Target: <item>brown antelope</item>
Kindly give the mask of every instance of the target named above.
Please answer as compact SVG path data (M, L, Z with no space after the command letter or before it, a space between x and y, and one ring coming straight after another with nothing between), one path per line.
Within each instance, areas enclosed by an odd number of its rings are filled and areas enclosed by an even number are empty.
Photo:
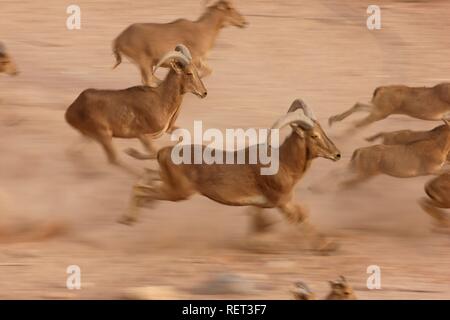
M110 163L123 166L118 159L112 141L112 137L125 138L138 138L149 154L142 154L134 149L127 150L128 155L141 159L154 159L156 153L151 141L172 129L181 109L184 93L192 93L202 98L206 97L207 91L197 72L196 68L191 62L188 49L182 45L178 45L175 51L168 52L157 65L170 64L171 70L158 88L152 88L144 86L137 86L122 90L104 90L90 89L83 91L67 110L65 116L67 122L84 136L94 139L102 145L108 157Z
M266 208L278 208L290 222L304 226L307 231L321 248L328 250L324 244L329 247L329 243L308 223L306 211L293 200L294 187L310 166L313 159L321 157L336 161L340 159L340 152L327 136L314 116L311 109L301 100L295 100L291 106L287 114L279 119L271 129L278 130L288 125L292 126L292 132L279 148L279 171L273 175L260 175L260 169L265 166L259 161L255 164L241 164L237 165L229 164L174 164L172 157L172 151L174 147L166 147L158 151L157 157L160 170L151 173L155 176L144 184L139 183L133 188L130 211L119 220L123 223L130 224L137 220L139 207L157 200L177 201L184 200L197 193L223 204L233 206L253 206L257 213ZM245 153L248 157L250 147L246 147ZM191 149L195 151L196 146L190 145ZM225 151L215 149L216 153ZM160 184L154 184L158 179ZM200 150L205 150L203 145Z
M356 300L357 298L354 292L352 286L348 282L345 277L341 276L337 281L329 281L331 289L330 293L326 296L325 300ZM295 300L316 300L316 296L304 282L297 282L294 284L295 288L291 291L293 295Z
M450 123L444 119L445 124L438 127L432 130L428 139L420 140L398 145L377 145L361 148L354 151L351 161L350 166L351 171L356 174L356 177L343 183L346 186L351 186L358 183L380 174L384 174L400 178L404 178L435 174L439 174L444 164L450 151Z
M355 112L364 111L369 112L369 115L356 123L356 127L362 127L383 119L393 114L400 114L424 120L430 120L437 121L450 116L450 83L442 83L432 87L411 87L398 85L378 87L374 92L371 103L357 103L350 109L342 113L329 118L329 124L330 126L335 122L343 120Z
M201 77L206 76L211 73L211 69L207 65L205 61L221 29L228 25L233 25L239 27L245 27L247 23L243 16L237 11L230 0L221 0L206 8L204 14L196 21L191 21L184 19L179 19L169 23L136 23L131 25L122 32L113 42L113 51L117 61L114 68L118 66L122 62L121 54L125 55L140 68L143 84L154 86L161 81L154 76L155 70L153 68L161 59L165 53L179 43L186 45L190 50L192 54L194 63L199 70Z
M4 44L0 42L0 73L5 73L9 75L14 76L18 75L19 73L18 69L14 61L8 53Z
M400 130L391 132L381 132L377 134L370 137L366 138L367 141L372 142L378 139L382 139L382 143L386 145L405 144L421 140L425 140L431 138L439 128L439 127L434 128L434 129L427 131ZM450 153L447 157L447 161L450 161Z
M434 218L436 223L438 227L450 228L450 217L444 209L450 209L450 172L446 172L428 182L425 186L425 191L429 198L424 198L420 200L420 204L424 211Z

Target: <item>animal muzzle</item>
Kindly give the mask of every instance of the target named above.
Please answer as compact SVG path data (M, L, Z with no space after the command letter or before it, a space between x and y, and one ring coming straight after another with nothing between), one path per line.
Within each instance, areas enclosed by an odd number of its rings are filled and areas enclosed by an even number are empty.
M327 153L319 155L320 156L322 157L336 162L337 160L338 162L341 158L342 157L340 152L338 150L337 152Z
M203 91L195 91L195 94L199 97L203 99L204 98L207 96L207 91L205 90Z

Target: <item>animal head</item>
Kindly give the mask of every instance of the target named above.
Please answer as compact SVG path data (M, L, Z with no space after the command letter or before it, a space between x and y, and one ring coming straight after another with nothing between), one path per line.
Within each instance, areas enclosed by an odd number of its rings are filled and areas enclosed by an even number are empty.
M341 157L341 153L334 144L327 136L314 115L311 108L308 107L301 99L297 99L291 105L286 116L280 119L274 127L278 127L279 129L288 124L290 125L294 133L301 139L305 140L311 153L313 158L317 157L321 157L335 161L338 161Z
M331 291L327 298L329 300L356 300L356 296L351 286L347 281L345 277L341 276L339 277L341 278L336 281L329 281L330 287L331 287Z
M172 70L180 76L182 77L182 90L183 94L189 92L194 94L204 99L207 95L207 90L199 76L197 69L192 61L192 57L190 52L188 48L182 44L178 44L174 51L168 52L159 62L155 68L155 70L164 65L169 65Z
M248 23L241 13L238 12L231 0L220 0L213 5L208 8L211 10L219 10L223 14L224 18L224 26L232 25L241 28L247 27ZM210 1L207 0L205 4L207 5Z
M6 51L6 50L5 46L1 43L0 44L0 73L5 73L12 76L16 76L19 73L16 65Z

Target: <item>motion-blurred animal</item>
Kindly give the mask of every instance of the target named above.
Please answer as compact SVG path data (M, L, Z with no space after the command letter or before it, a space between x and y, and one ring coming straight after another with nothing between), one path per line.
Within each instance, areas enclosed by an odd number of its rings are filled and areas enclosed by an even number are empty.
M330 127L334 123L343 120L355 112L365 111L370 113L367 117L357 122L355 127L361 127L366 126L374 122L384 119L390 115L397 114L406 115L414 118L437 121L446 118L450 118L450 83L443 83L430 87L410 87L401 85L397 85L378 87L374 92L371 103L364 103L358 102L350 109L342 113L329 118L329 123Z
M121 63L122 59L121 55L125 55L140 68L143 84L151 86L156 86L161 81L154 76L156 69L152 69L161 59L165 53L179 43L186 45L192 53L194 63L197 67L201 77L206 76L211 73L211 68L207 65L205 61L208 57L208 53L213 47L220 30L228 25L232 25L243 28L247 25L245 18L238 12L233 4L230 0L221 0L210 6L206 7L205 11L201 17L195 21L191 21L184 19L179 19L169 23L135 23L126 28L113 42L113 52L116 58L116 67Z
M157 157L160 170L152 172L153 177L145 183L138 183L133 189L130 211L119 221L129 224L138 220L138 207L150 204L156 200L178 201L187 199L193 195L199 193L215 201L226 205L237 206L253 206L257 212L265 208L278 208L290 222L304 227L307 233L314 241L315 247L327 248L330 244L315 229L308 221L306 211L293 200L294 187L308 169L314 159L321 157L335 161L341 158L340 152L325 133L309 107L302 100L295 100L289 109L288 113L282 117L273 125L272 129L281 129L286 126L291 126L292 132L279 148L279 171L273 175L261 175L260 170L263 166L258 158L257 164L238 164L174 164L171 155L173 147L166 147L160 150ZM246 159L249 159L250 146L245 151ZM196 146L190 145L192 152ZM214 152L225 152L219 149ZM206 146L201 146L203 151ZM154 183L159 180L159 184Z
M138 138L149 154L143 154L134 149L128 149L127 153L135 158L144 159L155 159L156 152L152 144L152 140L173 129L174 123L180 112L184 94L192 93L202 98L206 97L207 91L197 72L196 68L192 62L189 51L184 45L178 45L175 50L169 52L162 58L157 67L167 63L171 66L171 70L158 88L152 88L145 86L137 86L122 90L106 90L88 89L82 92L67 110L65 116L67 122L84 136L91 138L99 142L103 147L110 163L126 167L119 161L112 141L112 137L123 138Z
M445 124L437 127L431 131L427 139L419 140L404 144L390 145L377 145L356 149L353 154L350 164L350 171L356 176L343 184L346 186L352 186L380 174L384 174L400 178L406 178L440 173L450 151L450 122L444 119Z
M439 127L430 130L424 131L402 130L395 131L391 132L381 132L377 134L370 137L366 138L367 141L372 142L378 139L382 139L382 144L389 145L402 144L406 144L421 140L425 140L431 138L439 128ZM450 153L447 157L447 161L450 161Z
M331 290L324 300L356 300L357 298L354 292L352 286L348 282L345 277L341 276L338 280L334 281L329 281L330 286ZM316 296L304 282L297 282L294 284L294 288L291 292L296 300L316 300Z

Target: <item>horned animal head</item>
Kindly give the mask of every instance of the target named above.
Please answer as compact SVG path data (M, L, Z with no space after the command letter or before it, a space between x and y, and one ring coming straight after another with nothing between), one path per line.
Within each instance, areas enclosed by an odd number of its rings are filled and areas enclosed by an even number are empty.
M224 17L224 26L232 25L241 28L247 27L248 23L241 13L238 12L231 0L221 0L208 7L208 10L219 10L223 13ZM206 0L205 3L205 7L212 1Z
M16 65L12 59L9 55L6 50L6 48L3 43L0 43L0 73L5 73L9 75L14 76L18 75L18 69Z
M296 135L297 134L301 139L305 139L312 157L321 157L336 161L341 158L340 152L331 140L327 136L315 117L311 108L304 103L301 99L298 99L293 102L286 115L277 121L277 122L273 127L273 129L280 129L289 124Z
M340 276L339 280L333 281L329 281L330 287L331 287L331 291L329 295L328 294L328 299L339 300L354 300L356 299L356 295L354 293L353 289L344 276Z
M192 62L192 57L190 52L188 48L182 44L178 44L174 51L170 51L164 56L161 59L156 66L155 70L164 65L169 65L171 69L183 78L183 84L182 89L184 93L190 92L202 98L207 97L207 90L199 76L197 69Z

